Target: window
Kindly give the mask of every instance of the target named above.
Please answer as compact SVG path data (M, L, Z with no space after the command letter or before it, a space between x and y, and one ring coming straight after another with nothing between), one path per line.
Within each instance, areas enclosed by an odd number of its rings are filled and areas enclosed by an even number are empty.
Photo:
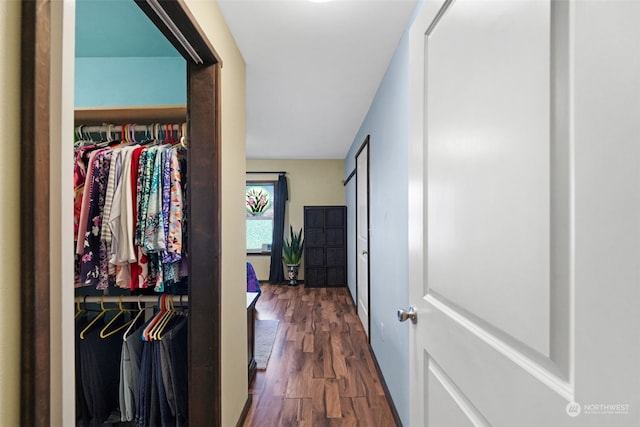
M260 254L270 254L272 241L274 213L275 181L247 181L246 186L246 242L247 253Z

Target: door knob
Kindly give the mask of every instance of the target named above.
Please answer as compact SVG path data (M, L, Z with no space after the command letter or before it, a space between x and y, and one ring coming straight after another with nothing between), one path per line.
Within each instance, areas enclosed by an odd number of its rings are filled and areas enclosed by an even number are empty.
M362 255L368 255L368 251L366 250L362 250Z
M410 306L408 311L407 311L403 309L399 309L397 312L398 321L403 322L405 321L410 318L413 324L417 323L417 313L414 306Z

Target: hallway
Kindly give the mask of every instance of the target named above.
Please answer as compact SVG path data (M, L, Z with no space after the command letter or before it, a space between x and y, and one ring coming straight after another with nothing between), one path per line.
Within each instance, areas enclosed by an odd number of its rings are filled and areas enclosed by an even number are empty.
M253 401L244 425L258 427L292 426L394 426L393 417L373 362L364 333L347 288L323 288L307 289L303 286L293 287L263 284L261 296L256 305L256 319L279 319L280 323L267 369L258 372L250 390L253 396Z

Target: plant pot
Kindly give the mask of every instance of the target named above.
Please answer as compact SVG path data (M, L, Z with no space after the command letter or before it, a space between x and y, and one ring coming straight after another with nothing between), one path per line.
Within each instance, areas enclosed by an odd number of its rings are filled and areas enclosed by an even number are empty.
M289 279L288 284L290 286L296 286L298 283L297 279L298 275L299 269L300 264L286 264L287 268L287 278Z

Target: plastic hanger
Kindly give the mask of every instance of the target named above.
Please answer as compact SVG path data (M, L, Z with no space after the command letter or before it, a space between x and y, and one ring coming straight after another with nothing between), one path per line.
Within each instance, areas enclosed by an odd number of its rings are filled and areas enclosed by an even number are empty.
M136 128L136 124L134 123L129 125L130 131L130 138L129 138L132 144L137 144L138 142L135 137Z
M75 132L76 140L73 147L77 149L84 146L88 144L93 144L94 142L91 137L89 133L84 131L85 125L80 125L75 128Z
M111 131L111 125L102 125L104 126L102 127L107 126L107 128L104 132L104 138L102 134L102 129L100 132L101 138L101 142L97 143L96 145L101 148L107 147L108 146L112 143L114 142Z
M153 328L157 323L164 315L166 310L164 303L167 295L162 294L159 299L159 306L160 310L156 314L148 323L145 327L142 332L142 341L151 341L151 337L150 333Z
M167 129L168 139L169 144L173 144L175 142L174 135L174 124L171 123L166 125Z
M163 313L158 320L154 325L149 331L149 335L150 341L154 341L158 339L157 335L158 331L167 320L170 315L170 305L168 301L169 297L165 295L163 302L164 307Z
M181 147L186 149L187 147L187 136L186 132L187 128L186 123L182 123L180 126L180 138L179 143Z
M152 136L153 124L151 124L145 127L145 139L140 143L143 143L152 139Z
M119 297L118 306L119 310L117 314L104 326L100 333L100 338L106 338L128 327L133 321L133 319L129 320L112 331L108 331L109 327L119 318L125 314L125 313L134 311L136 310L125 309L122 304L122 296Z
M153 123L147 126L149 136L146 140L139 142L139 145L155 145L159 143L160 142L159 137L159 124L155 123Z
M74 149L78 149L82 146L84 142L82 136L81 130L81 126L79 126L75 128L74 132L75 134Z
M163 126L160 124L158 124L159 127L160 137L158 142L163 142L168 139L168 137L165 126Z
M161 340L165 329L169 322L174 316L177 311L175 308L172 297L168 297L167 302L169 306L169 309L163 320L154 332L153 337L154 340Z
M140 294L138 297L138 312L130 324L129 324L127 329L123 335L123 340L126 341L129 337L134 327L137 323L143 313L151 307L142 307L140 300L141 296Z
M152 141L155 143L159 143L161 140L161 127L159 123L154 123L153 126L153 136Z
M113 140L112 129L113 125L112 124L108 124L106 133L107 133L106 137L108 141L109 141Z

